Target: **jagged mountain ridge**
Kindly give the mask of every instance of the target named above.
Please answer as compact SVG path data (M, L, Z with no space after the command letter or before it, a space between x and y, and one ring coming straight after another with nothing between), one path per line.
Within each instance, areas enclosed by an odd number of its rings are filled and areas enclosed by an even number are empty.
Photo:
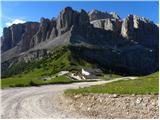
M157 25L150 21L144 18L139 17L132 15L127 16L123 21L117 14L111 14L102 12L95 10L88 13L82 9L80 12L74 11L71 7L67 7L61 11L58 17L50 20L45 18L42 18L39 23L28 22L23 24L13 25L8 28L4 28L4 33L2 39L2 66L9 66L13 62L12 64L18 62L21 57L29 55L30 56L29 51L36 52L33 54L40 53L35 51L43 50L40 56L42 56L43 51L48 49L51 47L64 44L69 44L76 47L74 49L83 51L80 56L89 59L98 63L105 67L105 66L113 69L114 70L118 70L125 69L130 72L134 74L147 74L152 72L158 70L158 34L159 29ZM39 56L38 54L31 57L35 58ZM146 63L145 67L143 62Z

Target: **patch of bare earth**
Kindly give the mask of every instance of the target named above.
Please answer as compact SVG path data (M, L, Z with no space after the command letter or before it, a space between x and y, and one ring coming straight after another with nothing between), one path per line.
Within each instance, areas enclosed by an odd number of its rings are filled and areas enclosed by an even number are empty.
M89 94L83 95L79 94L81 95L65 95L66 99L62 99L66 101L62 103L64 103L68 104L68 109L70 109L70 111L75 111L79 113L79 116L87 118L120 118L118 119L124 118L141 119L143 118L150 119L148 118L157 119L159 118L159 116L158 95L129 95L103 94Z

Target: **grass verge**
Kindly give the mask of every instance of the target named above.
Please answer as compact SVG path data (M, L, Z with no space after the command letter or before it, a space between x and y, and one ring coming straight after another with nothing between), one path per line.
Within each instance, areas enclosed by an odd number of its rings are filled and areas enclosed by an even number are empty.
M100 85L96 85L88 87L76 89L70 89L65 91L65 94L77 94L94 93L101 93L118 94L148 94L152 93L153 94L157 94L159 91L159 72L157 72L155 73L147 76L136 78L138 79L130 80L126 80L128 81L122 80L106 84Z
M98 77L98 79L107 80L113 80L111 79L122 77L122 76L114 74L110 75L111 74L105 74L105 75Z

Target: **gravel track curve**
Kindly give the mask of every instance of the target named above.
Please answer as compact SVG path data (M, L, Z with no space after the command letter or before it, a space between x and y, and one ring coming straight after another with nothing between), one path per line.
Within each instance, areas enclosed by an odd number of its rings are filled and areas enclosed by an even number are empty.
M63 103L59 98L61 97L61 98L65 99L63 95L64 90L72 88L85 87L93 85L102 84L117 81L123 79L127 79L125 80L131 79L135 79L135 77L124 77L122 78L118 78L108 81L85 82L68 84L67 84L47 85L38 87L34 87L14 88L5 89L1 90L1 117L2 119L11 118L57 118L85 118L85 116L80 115L75 111L70 111L70 108L68 108L67 104Z

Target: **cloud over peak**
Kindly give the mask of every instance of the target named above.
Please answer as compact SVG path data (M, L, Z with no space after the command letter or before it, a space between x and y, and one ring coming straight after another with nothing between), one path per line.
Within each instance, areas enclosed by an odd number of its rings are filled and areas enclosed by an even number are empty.
M19 19L15 19L11 21L6 23L7 28L8 27L14 24L25 23L26 21Z

